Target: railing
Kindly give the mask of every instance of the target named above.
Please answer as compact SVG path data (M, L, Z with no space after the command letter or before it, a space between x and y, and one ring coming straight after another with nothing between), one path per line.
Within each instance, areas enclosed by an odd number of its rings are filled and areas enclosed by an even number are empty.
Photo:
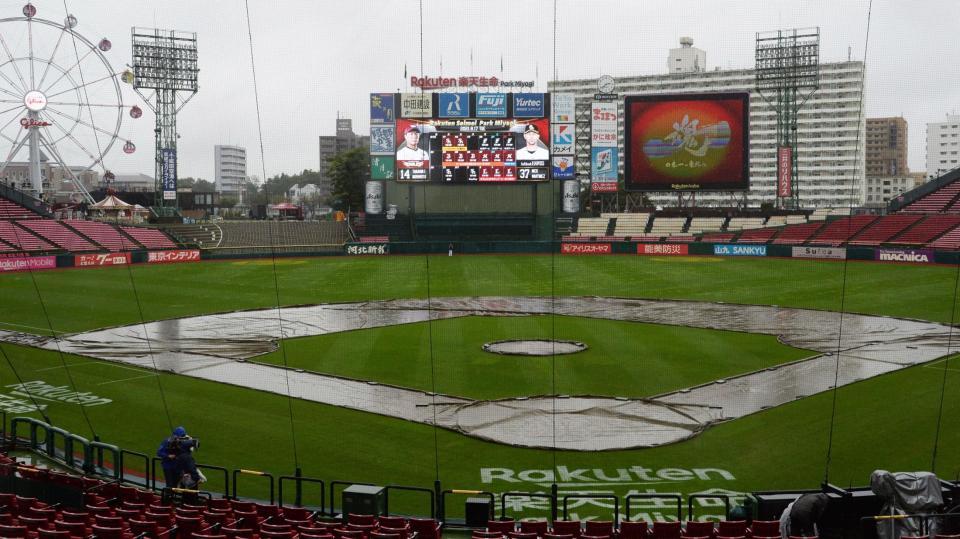
M284 481L296 481L296 496L294 502L294 506L302 506L302 483L306 482L320 485L320 502L318 506L323 513L325 507L325 483L322 479L305 477L298 475L294 476L280 476L278 479L278 505L284 506Z

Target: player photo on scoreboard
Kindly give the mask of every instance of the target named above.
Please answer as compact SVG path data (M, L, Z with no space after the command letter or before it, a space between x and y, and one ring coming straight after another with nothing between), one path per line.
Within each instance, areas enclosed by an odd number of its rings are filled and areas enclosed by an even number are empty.
M511 128L512 132L516 133L515 157L518 179L523 180L545 180L549 178L550 162L550 152L544 138L549 131L547 120L535 120L527 123L521 123Z
M396 151L397 179L403 181L430 181L431 148L432 134L436 134L436 128L431 125L402 120L397 122L397 133L396 138L400 143Z

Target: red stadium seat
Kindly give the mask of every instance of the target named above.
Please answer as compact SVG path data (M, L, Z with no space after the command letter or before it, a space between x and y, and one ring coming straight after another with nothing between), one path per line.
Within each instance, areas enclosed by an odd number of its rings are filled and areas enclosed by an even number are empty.
M681 524L679 521L673 522L657 521L653 523L652 536L655 539L679 539L681 536Z
M536 536L541 537L549 531L549 523L544 520L540 520L528 521L524 520L519 523L521 533L534 533Z
M442 524L434 519L430 518L409 518L409 524L412 531L417 533L419 539L441 539Z
M368 536L369 539L400 539L400 535L396 534L384 533L374 530L369 533Z
M85 522L71 522L59 520L55 520L54 525L55 529L69 532L72 537L84 537L88 535L89 531Z
M538 535L534 532L523 532L515 531L509 533L508 536L511 539L537 539Z
M543 535L543 539L573 539L573 534L563 534L547 533Z
M358 514L350 513L347 517L347 524L366 525L376 525L376 518L374 515L362 514Z
M106 527L95 524L91 527L91 534L97 537L95 539L124 539L123 529L118 527Z
M516 527L516 522L511 519L507 520L490 520L487 524L487 530L490 531L500 532L504 535L515 531Z
M759 520L754 520L750 526L751 534L755 537L774 537L780 535L780 524L779 520L771 520L767 521Z
M0 525L0 537L9 538L25 538L29 536L29 530L27 526L23 525Z
M567 534L572 535L576 539L581 535L581 520L558 520L553 523L554 533L560 535Z
M408 528L409 526L406 518L398 516L379 516L379 524L382 529L384 527L396 529L401 528Z
M38 530L38 539L70 539L71 535L70 531L64 530L55 530L42 528Z
M743 520L736 520L732 521L721 521L716 524L716 535L726 537L738 537L747 535L747 523Z
M592 536L611 536L614 532L614 523L610 521L589 520L584 522L584 526L583 535Z
M619 536L620 539L646 539L648 535L648 523L645 521L624 521L620 523Z
M476 539L498 539L504 537L502 533L497 531L479 530L474 530L472 533L472 537Z
M699 521L688 521L683 532L683 537L712 537L715 532L714 522L710 521L703 522Z
M240 528L224 526L219 530L226 535L228 539L249 539L255 537L255 531L250 528Z
M381 533L398 535L400 539L408 539L411 533L410 527L404 527L396 528L385 526L381 524L379 530Z

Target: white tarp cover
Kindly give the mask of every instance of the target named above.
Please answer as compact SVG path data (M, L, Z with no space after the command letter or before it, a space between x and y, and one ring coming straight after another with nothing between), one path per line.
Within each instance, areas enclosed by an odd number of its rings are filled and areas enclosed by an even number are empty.
M937 323L877 316L767 306L600 297L466 297L396 300L302 306L207 315L103 329L52 339L12 332L0 332L2 340L180 374L447 428L470 436L517 446L593 451L657 446L690 438L716 422L733 419L841 386L947 356L951 328ZM246 360L277 349L277 340L467 316L519 316L553 314L776 335L784 344L820 352L812 358L643 399L587 395L523 397L495 401L483 401L280 367ZM453 362L456 358L437 357L437 362Z
M905 472L893 473L883 470L875 470L870 477L871 490L881 498L884 503L881 514L886 516L930 513L940 508L944 503L941 484L937 476L929 472ZM929 519L929 528L924 530L923 519L914 517L887 519L877 521L877 531L879 539L898 539L903 535L928 535L932 538L937 533L938 523L936 519Z

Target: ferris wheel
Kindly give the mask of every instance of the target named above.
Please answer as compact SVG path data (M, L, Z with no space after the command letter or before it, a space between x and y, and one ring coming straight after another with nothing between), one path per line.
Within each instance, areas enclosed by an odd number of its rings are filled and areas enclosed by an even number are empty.
M117 144L124 112L137 119L142 113L140 107L123 105L120 87L120 80L130 80L132 73L114 70L104 54L112 48L112 42L104 37L95 43L78 33L79 20L69 13L61 23L38 18L36 7L28 3L23 8L23 16L0 19L0 179L19 178L24 190L41 195L49 173L71 180L74 189L91 203L91 199L80 178L92 171L109 179L113 176L104 164L105 155ZM131 141L123 141L124 153L133 153L136 148Z

